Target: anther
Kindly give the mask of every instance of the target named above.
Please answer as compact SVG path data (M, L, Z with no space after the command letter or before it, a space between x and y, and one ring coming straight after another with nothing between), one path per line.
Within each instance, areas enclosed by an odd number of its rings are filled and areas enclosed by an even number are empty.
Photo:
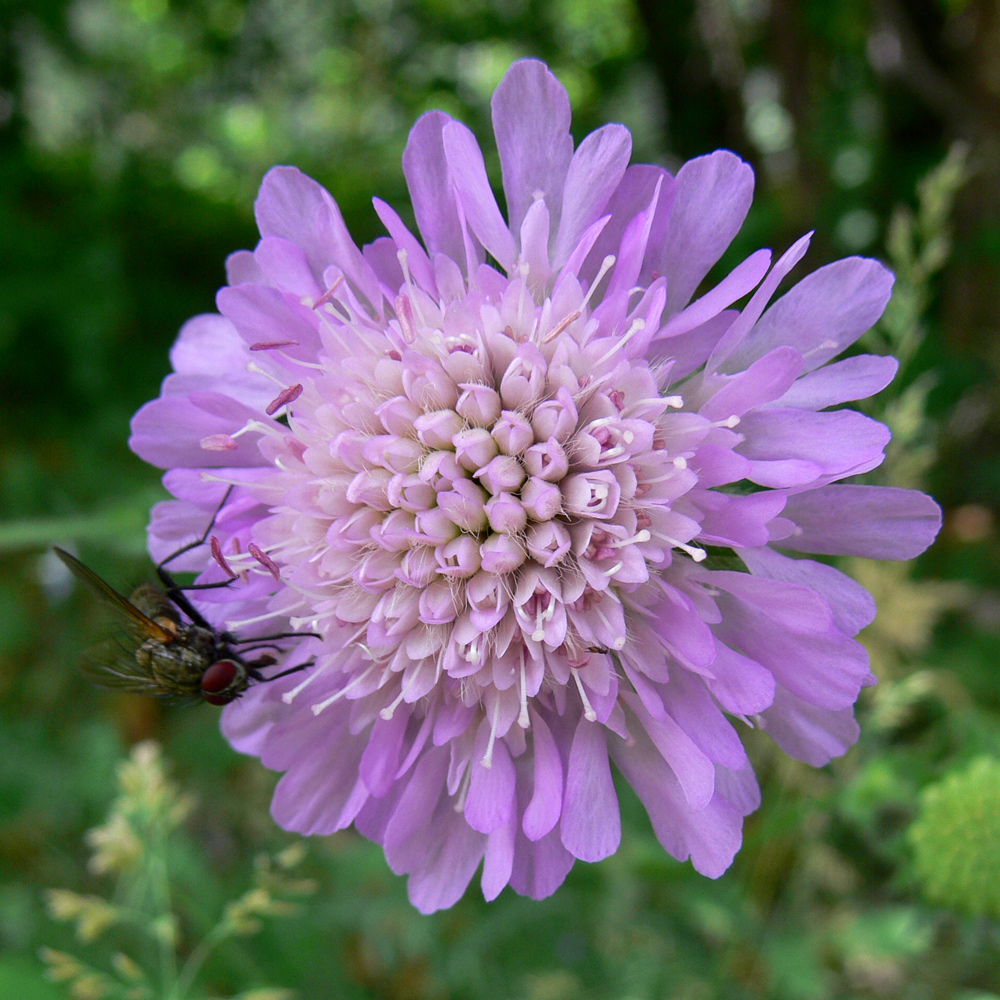
M238 449L238 442L231 435L219 433L207 436L201 439L199 443L201 448L210 451L229 451Z
M404 342L409 345L414 344L417 338L412 305L408 295L399 295L395 300L395 310Z
M221 544L216 536L212 535L210 539L210 544L211 552L213 557L223 570L231 579L235 579L237 575L232 569L223 554Z
M284 389L274 400L272 400L264 410L269 416L273 416L275 412L285 405L292 402L302 394L304 387L300 384L295 384Z
M250 543L248 547L248 551L251 556L269 571L275 580L280 580L280 570L276 563L262 550L254 543Z
M345 278L342 273L334 282L329 289L320 296L315 302L312 307L314 310L319 308L324 305L332 299L340 285L344 282Z
M295 340L277 340L279 341L259 342L249 345L249 351L264 351L289 346L298 346L299 342Z
M546 344L558 337L569 325L581 317L582 313L578 310L574 310L565 317L542 339L541 343Z

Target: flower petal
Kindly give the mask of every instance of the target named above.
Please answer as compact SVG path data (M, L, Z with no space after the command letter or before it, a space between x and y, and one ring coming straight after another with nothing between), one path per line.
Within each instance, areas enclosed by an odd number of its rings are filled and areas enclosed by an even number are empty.
M779 543L782 548L828 555L852 555L894 560L914 559L933 542L941 526L941 509L931 497L917 491L889 487L837 484L790 496L782 515L796 524L795 534Z
M563 192L568 168L573 155L573 141L569 130L571 115L569 100L565 89L543 62L532 59L522 59L512 64L494 92L491 103L492 119L501 166L510 230L517 233L531 204L541 197L547 206L553 234L557 230L562 209Z
M603 725L581 718L577 726L569 756L560 829L562 844L576 857L585 861L597 861L614 853L620 842L621 829L618 802L611 776L608 758L606 730Z

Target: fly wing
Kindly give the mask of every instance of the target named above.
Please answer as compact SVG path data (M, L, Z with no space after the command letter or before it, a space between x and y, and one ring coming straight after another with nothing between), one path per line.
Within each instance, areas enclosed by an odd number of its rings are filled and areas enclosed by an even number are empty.
M142 667L136 658L134 649L115 639L109 639L84 653L81 659L80 670L87 678L96 685L103 688L150 695L159 695L161 691L150 670Z
M90 569L69 553L55 546L54 552L73 574L95 593L105 606L109 608L131 633L140 639L149 638L161 643L170 643L176 636L155 622Z

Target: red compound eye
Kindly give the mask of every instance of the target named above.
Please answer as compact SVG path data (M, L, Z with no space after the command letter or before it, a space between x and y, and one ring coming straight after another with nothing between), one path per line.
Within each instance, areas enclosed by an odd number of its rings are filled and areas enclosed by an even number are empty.
M235 661L229 660L221 660L214 663L206 669L201 678L201 687L204 700L210 704L217 705L224 705L234 700L240 693L239 689L230 689L240 672L240 668Z

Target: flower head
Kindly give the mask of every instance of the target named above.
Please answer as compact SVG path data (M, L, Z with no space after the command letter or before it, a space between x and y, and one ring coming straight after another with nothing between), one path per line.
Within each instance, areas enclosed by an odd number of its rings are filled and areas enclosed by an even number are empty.
M637 791L665 848L709 876L721 875L740 846L742 817L758 805L757 782L730 717L763 727L787 753L817 765L846 750L858 735L852 709L861 687L875 682L855 635L875 614L865 590L807 552L909 559L931 543L940 521L932 499L905 490L838 483L881 463L887 428L841 404L881 390L896 372L894 359L864 355L829 363L875 322L889 298L892 276L876 261L854 257L819 269L771 304L778 285L808 249L807 235L772 265L769 251L755 252L715 286L691 299L740 226L752 199L751 169L725 150L689 162L674 176L657 166L629 165L630 133L608 124L573 149L566 92L542 63L525 59L509 69L491 104L509 218L498 209L474 135L439 111L421 117L402 158L422 243L384 202L374 204L389 234L359 251L328 192L290 167L269 172L256 205L262 238L255 251L234 254L216 315L196 317L183 328L162 395L135 416L133 448L168 471L164 481L177 498L155 509L150 548L159 559L199 534L231 485L208 543L174 562L231 585L200 593L203 612L234 630L309 631L289 661L315 664L271 684L257 684L224 711L223 730L234 745L283 773L272 807L279 824L302 833L328 833L352 824L383 846L392 869L409 874L411 899L425 912L454 903L482 863L482 890L491 899L506 885L537 898L553 892L577 858L593 862L615 852L621 832L611 762Z

